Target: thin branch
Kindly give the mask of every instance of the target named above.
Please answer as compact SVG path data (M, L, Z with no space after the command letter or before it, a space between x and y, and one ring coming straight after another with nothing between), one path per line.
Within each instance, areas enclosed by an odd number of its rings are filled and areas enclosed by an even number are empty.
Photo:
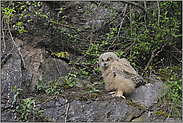
M4 51L6 49L6 45L5 41L4 36L5 35L3 29L2 31L3 37L4 47ZM3 26L3 18L2 20L2 28Z
M8 27L10 36L13 42L17 48L20 55L23 63L23 67L26 68L25 64L22 53L21 54L20 47L18 47L14 40L10 30L9 24L8 22Z
M160 12L159 3L157 0L158 10L158 28L159 26L160 16Z
M13 43L13 48L12 49L5 57L1 62L1 64L5 61L7 60L5 59L9 58L7 57L11 55L13 50L14 50L14 45Z
M130 30L132 35L132 16L131 18L132 14L131 9L131 4L130 7Z
M145 26L147 32L148 32L147 28L146 24L147 25L146 21L147 17L146 13L144 16ZM144 3L145 10L147 13L147 8L145 0Z
M115 41L118 37L123 23L125 16L126 18L125 13L127 8L127 4L126 4L124 9L123 18L120 25L117 36L116 37L108 48L109 51L109 47L113 45Z
M147 13L147 12L145 8L137 3L132 2L122 1L123 2L127 4L129 4L137 7L141 9L145 12L146 15Z
M146 71L153 59L155 57L161 52L168 42L168 41L160 48L162 49L156 52L158 53L154 54L156 50L159 50L157 48L152 51L152 53L151 57L148 62L145 68L143 73L141 75L142 77L145 71Z
M69 107L69 103L68 103L65 114L65 123L67 120L68 111Z
M143 73L141 75L142 77L145 71L146 71L150 64L152 60L155 56L154 53L157 49L154 49L152 52L151 58L149 60L145 68Z

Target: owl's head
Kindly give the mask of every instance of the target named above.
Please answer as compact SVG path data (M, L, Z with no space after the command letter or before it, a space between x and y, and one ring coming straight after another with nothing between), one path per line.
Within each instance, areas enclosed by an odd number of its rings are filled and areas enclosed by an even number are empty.
M99 58L99 64L101 68L107 69L113 61L119 60L118 59L118 58L116 54L112 52L108 52L101 54Z

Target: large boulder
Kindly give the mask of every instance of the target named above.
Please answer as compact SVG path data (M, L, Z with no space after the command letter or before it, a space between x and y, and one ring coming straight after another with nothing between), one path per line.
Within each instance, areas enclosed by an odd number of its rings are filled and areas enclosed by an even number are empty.
M160 121L165 120L166 117L161 116L153 114L155 113L158 106L157 103L158 103L158 99L165 94L166 94L166 87L161 80L155 77L150 77L150 83L147 84L138 88L134 91L132 95L128 96L127 99L116 97L104 100L99 100L91 101L93 100L83 101L78 100L68 101L68 100L61 97L53 100L51 100L45 104L44 115L49 119L52 121L61 122L67 121L72 122L120 122L139 121L143 122L148 121ZM102 96L106 96L105 93L104 95L100 95Z

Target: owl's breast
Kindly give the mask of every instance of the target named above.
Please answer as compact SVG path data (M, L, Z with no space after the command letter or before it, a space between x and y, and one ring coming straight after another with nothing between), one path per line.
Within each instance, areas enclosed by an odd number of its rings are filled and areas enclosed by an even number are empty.
M109 91L111 90L116 89L116 88L113 82L116 80L114 80L115 78L113 74L110 70L107 71L103 72L102 75L104 79L105 85L106 90Z

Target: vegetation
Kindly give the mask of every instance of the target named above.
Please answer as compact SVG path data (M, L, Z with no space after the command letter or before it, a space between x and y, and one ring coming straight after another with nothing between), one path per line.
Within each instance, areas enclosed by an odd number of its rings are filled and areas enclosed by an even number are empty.
M48 94L52 94L55 95L60 94L61 90L59 87L60 86L56 83L58 82L54 82L50 81L45 83L43 82L44 78L40 80L38 77L38 85L36 86L38 91L42 91Z
M76 86L74 85L78 83L76 82L75 78L76 80L76 75L74 74L70 74L69 72L69 76L60 77L58 78L65 82L61 83L61 84L66 85L69 87L73 87Z
M177 73L182 72L182 64L181 66L175 67L171 68L173 69L167 68L163 69L159 69L158 73L161 73L159 74L159 78L160 78L166 82L164 83L168 86L166 95L159 99L161 107L159 111L155 112L160 114L157 115L159 115L163 113L163 116L170 117L177 117L182 118L182 113L181 115L182 109L182 75Z
M35 99L32 100L31 98L22 99L21 100L19 96L20 96L22 89L18 88L15 85L14 88L15 89L11 90L15 92L14 99L12 103L13 106L18 114L19 116L20 114L21 120L25 121L29 121L27 120L30 119L28 120L33 119L33 121L41 121L43 118L43 110L38 110L35 106Z
M64 87L73 87L77 84L76 79L77 77L84 80L88 80L92 90L88 90L87 92L98 92L95 88L93 82L97 81L101 81L101 85L104 85L101 75L100 69L98 65L98 58L102 52L115 52L119 58L126 57L144 78L153 74L160 75L159 77L165 82L168 87L167 95L164 98L165 101L164 106L168 106L167 112L174 116L182 117L181 113L182 111L182 65L181 67L182 61L182 35L181 24L182 20L181 15L182 1L156 1L154 2L148 1L128 2L122 1L118 3L124 5L123 10L113 6L107 2L103 1L99 2L96 1L92 4L88 4L84 14L89 17L91 23L86 24L85 27L79 27L69 20L73 19L68 16L68 10L60 5L57 14L56 10L42 11L42 2L28 1L23 2L15 1L1 1L2 23L2 36L5 48L5 42L4 37L8 32L11 36L11 31L17 31L20 35L28 32L28 28L27 26L37 22L35 20L43 21L49 24L49 29L54 31L50 32L53 37L63 49L57 48L50 54L61 58L66 59L72 68L71 69L70 75L61 77L57 80L61 80ZM38 90L43 90L48 94L59 94L61 91L58 85L59 82L53 82L51 81L44 83L43 80L38 80L40 84L36 86ZM102 19L104 22L95 20L100 20L103 13L100 7L103 7L110 10L110 15ZM34 101L30 99L31 100L21 100L22 105L32 105ZM76 59L72 59L70 54L81 55ZM20 90L15 89L16 93L14 97L17 98ZM21 118L26 118L25 115L28 116L25 112ZM54 6L57 3L46 3ZM31 110L28 106L26 109ZM55 35L60 34L61 37ZM31 112L35 111L34 108Z
M87 90L85 91L89 93L92 92L100 92L100 90L95 89L93 85L91 84L90 83L91 90Z

